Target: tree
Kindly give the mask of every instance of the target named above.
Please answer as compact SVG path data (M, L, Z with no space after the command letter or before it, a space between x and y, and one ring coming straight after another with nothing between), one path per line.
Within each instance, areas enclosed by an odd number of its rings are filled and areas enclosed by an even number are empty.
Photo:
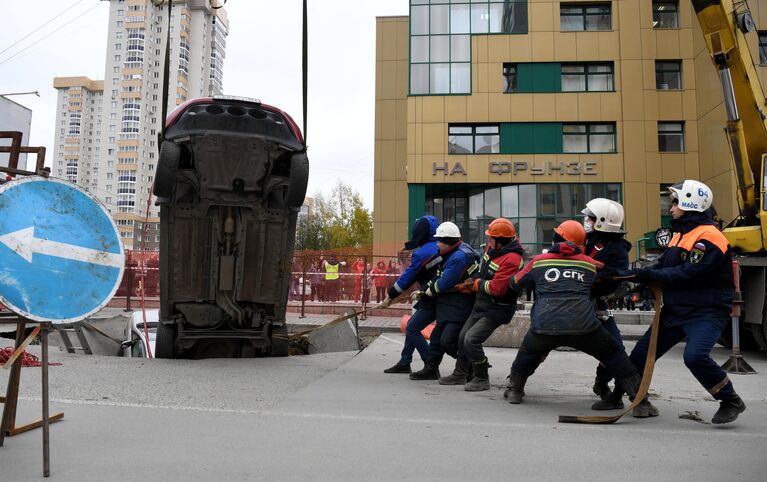
M339 180L327 197L322 193L317 193L313 196L314 200L314 205L310 215L300 220L297 227L296 240L296 249L302 250L306 249L315 250L368 246L372 244L373 237L372 226L372 215L364 206L361 196L353 188Z

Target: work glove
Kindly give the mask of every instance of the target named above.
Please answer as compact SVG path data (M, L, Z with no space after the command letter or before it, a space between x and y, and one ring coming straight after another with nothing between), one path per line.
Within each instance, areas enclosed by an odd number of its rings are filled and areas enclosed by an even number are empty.
M388 296L387 296L379 306L381 307L379 308L387 308L392 304L393 300L393 299Z
M412 292L411 296L411 300L414 304L419 302L421 297L424 296L424 292L422 291L417 290Z
M634 280L638 283L642 284L646 284L654 280L654 278L650 269L635 269L632 273L634 276Z
M431 285L427 287L427 288L423 293L424 296L433 297L434 297L436 293L434 291L432 286Z
M460 293L467 294L475 293L479 291L479 284L482 280L478 278L476 279L468 279L461 284L457 286Z
M387 297L393 300L400 296L402 294L393 286L392 286L388 288L387 293Z

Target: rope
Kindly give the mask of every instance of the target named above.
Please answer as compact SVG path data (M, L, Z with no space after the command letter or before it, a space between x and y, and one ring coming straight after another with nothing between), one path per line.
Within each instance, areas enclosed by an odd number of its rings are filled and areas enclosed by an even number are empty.
M42 365L38 357L23 350L20 356L22 367L41 367ZM0 365L6 364L15 351L13 347L5 347L0 350ZM61 366L62 362L49 362L48 366Z
M639 389L637 394L632 403L620 414L613 416L574 416L560 415L558 422L563 423L604 424L611 424L616 422L622 417L633 410L646 397L652 378L656 357L657 342L662 301L662 294L660 288L656 283L651 283L650 287L655 298L655 315L651 327L651 333L648 352Z

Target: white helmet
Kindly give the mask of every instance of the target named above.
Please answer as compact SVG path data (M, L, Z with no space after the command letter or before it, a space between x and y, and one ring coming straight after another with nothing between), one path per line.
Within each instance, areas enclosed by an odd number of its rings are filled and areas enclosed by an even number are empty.
M685 180L682 182L669 187L672 199L677 199L679 208L684 211L691 211L702 212L708 209L713 204L713 193L707 185L695 180Z
M622 232L621 228L624 218L624 209L622 205L615 201L603 198L594 198L586 204L586 208L582 210L582 214L595 218L594 228L598 231L616 233Z
M435 238L460 238L461 236L460 231L457 225L451 222L444 222L438 226L436 231Z

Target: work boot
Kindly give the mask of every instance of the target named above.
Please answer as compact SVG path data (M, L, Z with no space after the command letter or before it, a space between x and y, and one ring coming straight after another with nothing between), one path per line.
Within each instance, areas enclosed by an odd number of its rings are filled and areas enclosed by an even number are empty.
M632 411L632 416L636 418L640 418L657 417L659 413L658 409L653 405L649 401L646 396Z
M616 380L616 384L615 388L606 398L592 404L592 410L615 410L624 408L624 404L622 400L624 393L629 393L631 399L631 394L636 395L641 379L639 375L635 374L634 376L620 380Z
M445 377L441 377L439 380L439 385L466 385L471 365L468 359L463 356L459 356L456 361L454 371L449 375Z
M521 374L512 370L509 376L509 384L507 389L504 393L504 397L507 398L509 403L514 404L520 404L525 394L524 388L527 378Z
M438 367L441 360L441 356L437 359L430 357L425 362L424 368L419 371L411 373L409 378L412 380L439 380L440 376Z
M746 406L742 399L736 394L731 398L720 401L720 406L712 419L712 424L721 424L733 422L737 419L738 415L746 410Z
M384 370L384 373L395 374L401 374L405 373L407 374L411 373L411 369L410 364L402 364L398 363L393 366Z
M471 381L466 384L464 388L465 391L480 391L489 390L490 387L488 371L489 365L487 358L485 358L480 362L473 362L473 371L474 375Z
M594 383L592 389L595 394L603 401L607 400L611 393L608 383L611 378L608 372L600 364L597 368L597 372Z

